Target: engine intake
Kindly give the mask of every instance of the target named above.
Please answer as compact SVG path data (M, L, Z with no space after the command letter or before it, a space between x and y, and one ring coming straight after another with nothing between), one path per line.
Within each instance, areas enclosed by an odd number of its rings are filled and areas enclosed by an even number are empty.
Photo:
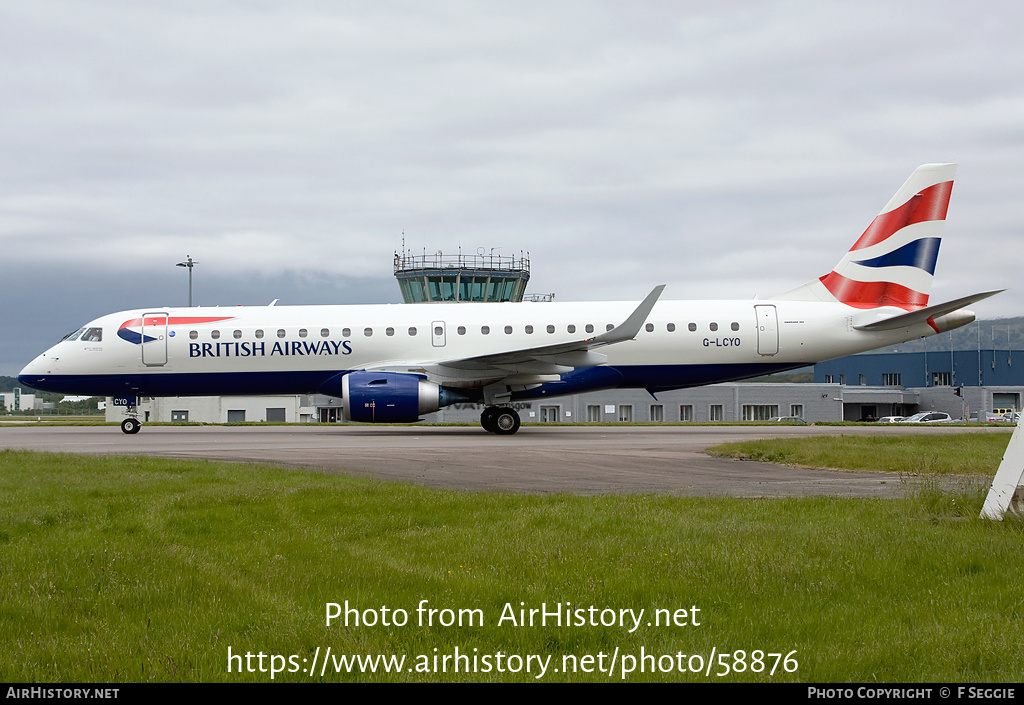
M342 379L343 415L347 421L375 423L401 423L417 421L421 415L439 410L441 403L441 390L439 385L412 374L388 372L372 372L360 371L346 374Z

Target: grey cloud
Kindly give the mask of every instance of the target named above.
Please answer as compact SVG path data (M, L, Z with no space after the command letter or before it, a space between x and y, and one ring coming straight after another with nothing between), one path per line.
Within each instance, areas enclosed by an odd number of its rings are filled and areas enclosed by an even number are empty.
M1017 34L1024 12L1015 2L939 7L932 3L699 3L653 2L478 3L196 2L159 5L100 0L88 4L44 1L0 7L0 239L7 258L63 301L75 323L92 315L83 298L123 308L107 291L131 275L132 297L151 302L172 263L192 253L209 279L274 283L294 304L313 291L281 269L359 283L382 298L398 294L388 267L403 230L416 249L492 248L532 253L535 288L568 299L639 297L655 283L668 282L670 297L770 296L828 271L915 165L947 159L961 163L934 295L951 297L1013 283L1019 267L1023 53ZM1007 296L984 303L985 315L1021 313ZM80 272L88 283L80 290L48 272ZM40 350L54 333L33 340Z

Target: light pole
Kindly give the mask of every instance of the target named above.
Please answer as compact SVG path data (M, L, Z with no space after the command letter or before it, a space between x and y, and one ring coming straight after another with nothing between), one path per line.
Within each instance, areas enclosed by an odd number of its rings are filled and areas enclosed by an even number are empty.
M188 254L185 261L177 263L176 266L181 267L185 267L188 269L189 277L189 284L188 305L190 309L192 306L192 269L196 263Z

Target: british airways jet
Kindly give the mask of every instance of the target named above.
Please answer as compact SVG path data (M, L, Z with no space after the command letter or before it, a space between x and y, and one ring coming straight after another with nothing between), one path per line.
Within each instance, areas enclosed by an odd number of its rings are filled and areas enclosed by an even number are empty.
M767 300L661 301L664 285L655 287L641 302L488 303L207 308L143 308L111 314L90 322L30 362L20 373L19 382L39 390L114 397L130 408L121 430L135 434L141 426L133 411L138 396L171 396L322 393L342 397L344 419L360 422L412 422L451 403L484 402L481 427L496 434L514 434L521 422L510 402L619 387L644 388L651 393L735 380L797 368L821 361L944 332L970 323L975 315L963 307L999 292L990 291L931 306L929 296L956 165L930 164L918 167L831 272L786 293Z

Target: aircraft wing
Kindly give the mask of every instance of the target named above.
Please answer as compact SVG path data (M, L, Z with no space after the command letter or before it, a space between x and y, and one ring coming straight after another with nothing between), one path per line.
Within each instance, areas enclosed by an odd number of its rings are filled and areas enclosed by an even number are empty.
M634 339L643 325L664 289L666 285L659 285L654 288L623 323L602 334L576 341L521 349L457 360L446 361L442 364L457 366L465 364L476 365L493 365L514 364L540 358L564 358L568 360L583 359L593 349L607 345ZM565 363L571 366L592 366L603 361L588 364Z
M513 376L527 377L563 374L577 367L593 367L607 362L607 356L592 351L604 346L635 339L666 285L659 285L652 290L623 323L604 333L575 341L518 349L471 357L427 362L415 365L402 365L390 364L372 368L390 371L421 372L434 379L440 379L449 384L495 381Z

